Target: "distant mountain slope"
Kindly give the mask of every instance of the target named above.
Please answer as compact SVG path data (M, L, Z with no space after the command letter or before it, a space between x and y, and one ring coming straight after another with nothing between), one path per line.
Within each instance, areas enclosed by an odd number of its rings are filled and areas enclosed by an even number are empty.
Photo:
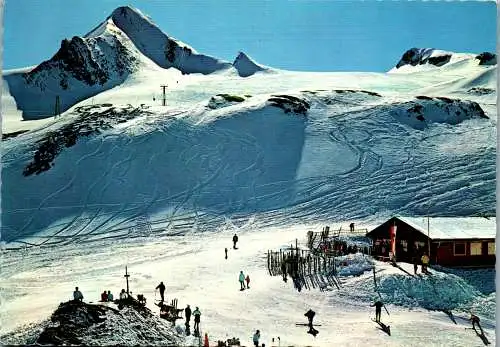
M257 63L247 55L242 52L240 52L233 63L233 65L236 69L241 77L247 77L261 71L269 71L270 68L261 65Z
M390 72L415 72L422 68L440 67L456 63L460 63L466 61L471 61L477 65L488 65L486 66L496 65L496 54L487 52L484 52L478 55L469 53L458 53L435 49L433 48L411 48L404 53L399 61L396 65Z

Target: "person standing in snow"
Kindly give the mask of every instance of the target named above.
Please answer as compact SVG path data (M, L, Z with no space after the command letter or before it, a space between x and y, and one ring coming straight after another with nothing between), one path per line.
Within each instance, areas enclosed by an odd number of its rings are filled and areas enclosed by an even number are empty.
M73 297L75 301L78 301L83 302L83 296L81 292L80 292L78 287L75 287L75 291L73 293Z
M246 283L247 290L248 288L249 290L249 285L250 279L248 273L245 279Z
M194 330L199 333L199 326L201 313L198 307L197 306L194 312L193 311L194 319Z
M113 302L114 298L112 293L108 290L107 298L108 296L108 301Z
M418 258L416 254L414 254L412 258L412 260L414 268L414 274L417 274L418 268Z
M379 300L374 303L375 304L370 305L370 307L374 307L375 305L376 311L376 322L380 322L381 316L381 309L383 305L383 303Z
M253 342L255 347L258 347L259 346L260 332L259 330L256 330L255 334L253 336Z
M236 248L236 244L238 241L238 237L236 234L234 235L232 241L233 239L233 249L238 249Z
M128 297L126 291L125 293L125 289L122 289L122 290L119 295L119 299L122 300L128 299L126 298Z
M186 325L189 325L190 320L191 316L191 309L189 303L185 309L185 315L186 321Z
M428 272L427 268L430 260L427 254L428 253L423 253L425 254L421 257L422 265L422 271L423 273L427 273Z
M161 283L160 281L160 284L154 289L159 289L160 294L161 298L161 302L164 302L164 298L165 286L162 281Z
M481 332L481 334L485 334L484 333L479 323L480 321L479 317L471 313L471 317L470 319L472 323L472 327L475 331L476 330L475 327L476 323Z
M354 232L355 228L354 230L354 226L355 224L354 223L350 223L349 227L350 225L350 232Z
M310 328L312 328L313 324L313 319L315 315L315 312L310 309L303 315L306 316L308 319L308 323Z
M228 250L229 249L225 248L225 259L228 259Z
M240 289L242 292L245 288L244 283L245 279L245 275L244 275L243 271L240 271L239 278L240 285Z

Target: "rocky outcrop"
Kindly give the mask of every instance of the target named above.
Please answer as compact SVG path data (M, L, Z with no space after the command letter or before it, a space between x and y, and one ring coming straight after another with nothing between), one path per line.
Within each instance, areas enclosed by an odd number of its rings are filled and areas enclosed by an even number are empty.
M479 60L479 65L493 65L497 64L497 58L496 54L488 52L484 52L475 57L475 58Z
M305 115L310 108L310 104L305 100L294 96L288 95L272 95L268 100L269 105L280 108L286 113L293 113Z
M146 308L140 305L132 304L136 300L126 300L119 310L113 304L101 305L94 305L76 301L61 303L51 317L51 323L46 326L36 339L35 343L41 345L174 345L178 345L183 342L184 338L172 329L161 319Z
M115 124L123 123L129 120L145 114L149 113L144 107L134 108L130 106L125 108L116 108L109 104L95 105L78 107L75 111L79 116L76 120L63 126L56 131L47 133L43 139L39 141L33 159L25 168L23 172L23 176L29 176L35 174L39 174L50 169L54 165L54 161L58 154L65 148L74 146L80 138L100 133L103 130L111 129Z
M479 118L489 119L482 109L476 102L457 99L452 99L445 97L438 97L418 96L415 100L403 103L394 104L394 108L391 112L395 118L402 122L407 124L416 129L423 129L432 123L444 123L453 125L458 124L468 119Z
M426 49L418 48L412 48L405 52L398 63L397 62L396 68L399 68L405 65L410 65L414 66L426 64L430 64L436 66L442 66L449 62L451 58L451 54L443 51L439 51L434 49L424 48Z

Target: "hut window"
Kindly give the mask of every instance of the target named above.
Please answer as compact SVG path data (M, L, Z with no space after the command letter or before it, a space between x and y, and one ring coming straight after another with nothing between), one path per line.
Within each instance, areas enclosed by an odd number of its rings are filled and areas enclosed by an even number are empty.
M462 242L463 243L454 243L454 255L457 256L462 256L466 255L466 244Z
M473 255L482 255L482 243L480 242L471 242L470 247L470 254Z
M488 242L488 255L495 255L495 243L493 242Z

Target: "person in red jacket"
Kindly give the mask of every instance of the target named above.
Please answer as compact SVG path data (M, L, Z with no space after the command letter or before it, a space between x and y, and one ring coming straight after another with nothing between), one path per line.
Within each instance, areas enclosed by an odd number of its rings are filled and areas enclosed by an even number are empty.
M101 301L103 302L107 302L108 300L108 296L105 290L102 294L101 292Z
M245 279L247 288L248 289L249 289L249 285L250 279L248 273Z

